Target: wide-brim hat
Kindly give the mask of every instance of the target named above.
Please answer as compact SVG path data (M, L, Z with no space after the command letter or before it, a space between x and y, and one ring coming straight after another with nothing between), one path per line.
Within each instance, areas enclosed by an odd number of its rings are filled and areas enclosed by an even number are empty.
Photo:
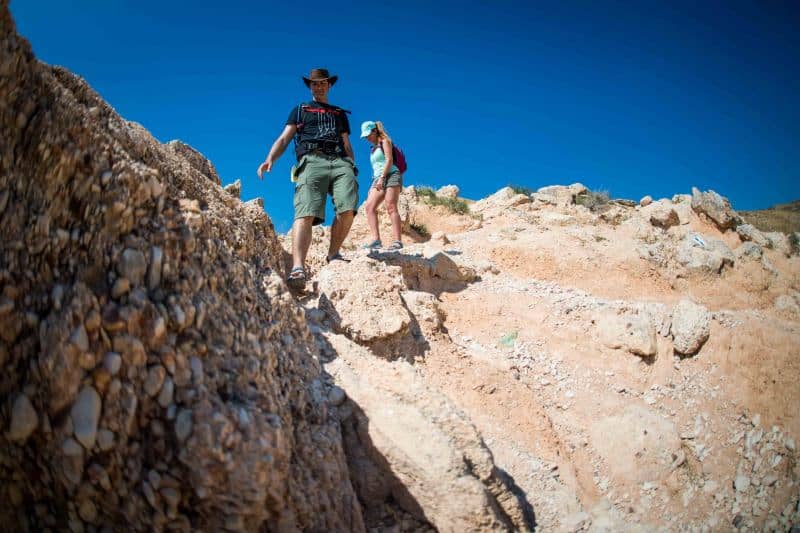
M310 87L310 83L313 81L317 81L328 80L330 87L334 85L338 79L338 75L331 76L327 69L319 68L315 68L310 71L309 77L303 76L303 80L307 87Z

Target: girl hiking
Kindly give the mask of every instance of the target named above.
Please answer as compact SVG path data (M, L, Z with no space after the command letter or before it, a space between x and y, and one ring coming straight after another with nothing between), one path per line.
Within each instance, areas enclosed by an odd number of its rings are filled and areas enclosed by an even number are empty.
M361 138L364 138L372 144L370 160L373 171L373 179L365 205L367 220L373 239L370 243L363 245L365 249L378 249L382 247L378 223L377 209L384 200L391 222L394 241L385 249L390 250L398 250L403 248L401 237L401 222L397 207L398 200L402 189L402 174L394 160L393 153L393 144L381 121L367 121L361 124Z

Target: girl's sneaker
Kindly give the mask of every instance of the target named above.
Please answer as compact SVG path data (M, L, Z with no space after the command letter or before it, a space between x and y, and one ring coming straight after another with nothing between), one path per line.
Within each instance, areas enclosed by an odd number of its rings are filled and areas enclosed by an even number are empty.
M394 251L399 250L403 248L403 245L401 241L397 240L395 240L386 248L387 250Z
M383 243L379 240L375 240L371 242L363 245L362 244L362 249L373 250L377 250L381 248Z

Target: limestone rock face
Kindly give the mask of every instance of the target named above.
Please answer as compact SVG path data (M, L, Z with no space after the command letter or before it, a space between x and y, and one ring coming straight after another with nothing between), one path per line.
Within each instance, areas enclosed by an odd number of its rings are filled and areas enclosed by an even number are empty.
M350 417L342 424L352 425L353 443L348 448L348 459L361 463L355 471L371 474L354 480L362 499L379 499L391 495L405 510L424 518L441 531L528 530L532 525L513 489L512 483L496 468L490 451L486 448L474 427L447 398L428 389L410 365L402 361L388 362L375 358L339 335L326 335L327 339L341 356L326 367L352 400Z
M359 257L349 263L334 262L320 272L319 285L324 307L328 310L336 329L343 332L351 339L361 344L370 345L379 340L388 341L393 337L401 337L407 334L411 319L408 311L401 297L401 291L407 288L403 285L400 268L371 261L365 257Z
M741 218L732 208L728 199L711 190L704 192L699 191L697 188L692 188L692 196L691 203L692 207L696 212L704 214L710 218L717 226L722 231L736 227L741 222Z
M360 507L352 489L338 423L326 417L326 397L315 394L322 371L313 356L316 348L282 279L282 254L271 222L260 208L235 202L220 187L214 166L195 150L178 141L163 146L142 127L119 117L84 81L65 70L37 63L27 42L17 35L6 1L0 4L0 192L0 256L3 260L0 300L0 357L4 367L0 397L9 399L0 412L0 479L26 481L0 486L0 520L8 530L198 530L301 530L364 530ZM152 396L144 390L152 368L154 375Z
M710 324L711 316L706 308L687 299L682 299L675 307L673 311L671 329L675 351L687 355L695 354L710 336Z

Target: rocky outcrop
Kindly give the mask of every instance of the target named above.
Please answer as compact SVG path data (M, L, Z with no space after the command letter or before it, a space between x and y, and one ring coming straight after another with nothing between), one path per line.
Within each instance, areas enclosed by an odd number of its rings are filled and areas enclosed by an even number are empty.
M236 181L230 184L226 185L223 189L229 194L235 198L240 200L241 192L241 180L237 179Z
M179 140L172 140L165 144L165 148L185 159L192 167L217 185L221 185L221 181L212 163L196 149Z
M678 245L676 256L677 261L690 271L702 273L719 274L727 266L733 266L735 259L733 253L723 241L706 236L702 236L696 233L687 233Z
M589 191L585 186L579 183L576 183L568 186L557 185L542 187L533 195L534 199L538 200L545 203L560 206L564 206L571 205L576 203L576 198L580 195L585 194Z
M361 257L347 263L336 261L321 271L319 276L320 308L328 312L335 330L343 333L357 343L382 349L382 354L392 359L403 356L401 346L410 332L411 318L400 293L407 288L403 284L400 268L372 261L365 257ZM414 354L407 354L412 360Z
M692 192L691 206L697 212L706 215L722 231L736 227L741 222L741 218L732 208L728 199L711 190L703 192L693 187Z
M661 200L652 202L641 208L641 216L650 222L654 226L659 228L666 229L680 224L680 219L678 214L669 200Z
M440 188L436 191L436 196L444 198L449 198L453 199L458 198L460 191L459 187L455 185L447 185Z
M281 279L281 252L268 216L224 193L211 163L183 143L160 144L140 126L123 120L77 76L36 62L26 41L17 36L5 2L0 7L0 131L3 155L0 159L0 237L2 308L0 355L5 370L0 385L2 435L0 439L0 519L9 530L75 529L188 530L362 530L362 516L350 479L338 422L326 417L326 397L316 393L322 375L312 339Z

